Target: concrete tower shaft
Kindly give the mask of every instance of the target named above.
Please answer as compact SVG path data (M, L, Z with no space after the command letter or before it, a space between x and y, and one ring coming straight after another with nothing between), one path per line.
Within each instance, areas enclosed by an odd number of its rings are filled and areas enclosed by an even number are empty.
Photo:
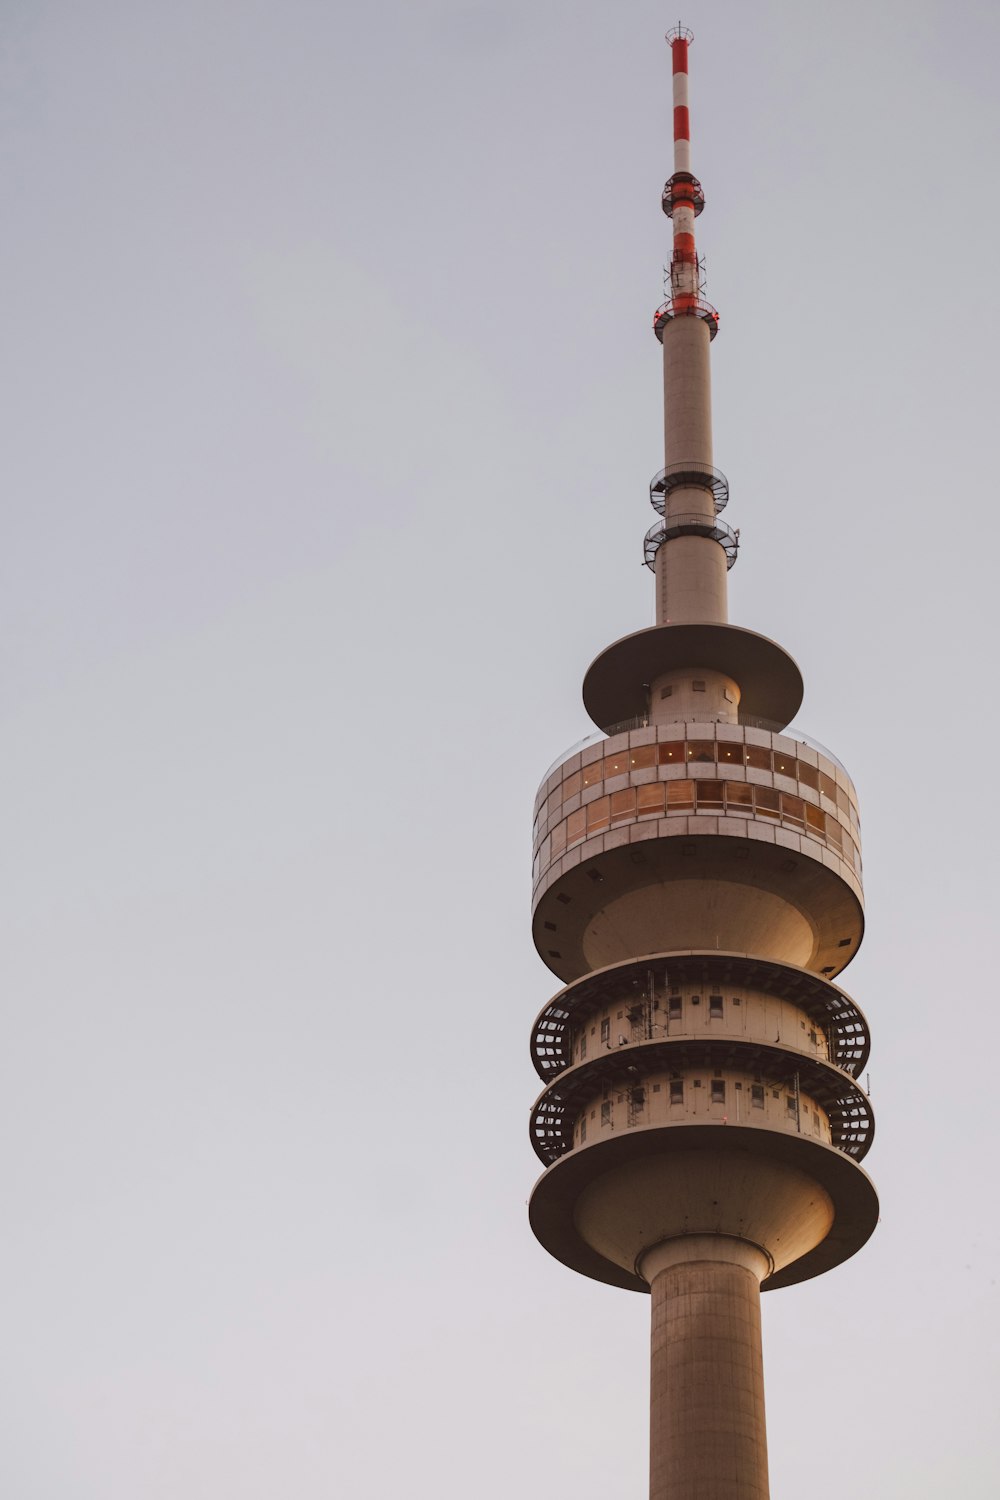
M834 981L857 951L864 929L860 820L854 785L836 757L801 734L785 732L802 699L802 675L783 647L727 621L727 572L736 557L739 536L720 520L730 488L713 461L709 350L719 317L703 297L693 226L706 201L691 168L687 30L669 34L673 65L674 168L661 201L674 226L668 297L653 321L663 352L665 462L649 486L657 521L645 538L645 560L656 576L656 625L615 642L593 661L584 680L584 705L600 731L559 758L538 789L533 840L533 935L538 953L565 986L543 1009L532 1028L532 1057L543 1086L529 1116L532 1145L545 1167L529 1203L532 1229L551 1254L583 1275L652 1296L650 1500L768 1500L759 1293L820 1275L855 1254L873 1231L879 1205L860 1164L872 1142L875 1121L860 1080L868 1060L868 1022Z

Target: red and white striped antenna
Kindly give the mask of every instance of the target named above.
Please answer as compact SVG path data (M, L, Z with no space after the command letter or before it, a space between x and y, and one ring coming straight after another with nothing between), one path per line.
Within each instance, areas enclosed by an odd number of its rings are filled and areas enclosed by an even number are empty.
M662 209L673 222L673 247L669 273L669 299L657 312L653 329L661 339L665 321L677 315L688 314L705 318L713 338L718 326L718 314L701 296L701 270L695 243L694 221L704 208L705 200L701 184L691 171L691 145L688 54L694 33L680 22L666 35L672 54L673 132L673 173L663 188Z

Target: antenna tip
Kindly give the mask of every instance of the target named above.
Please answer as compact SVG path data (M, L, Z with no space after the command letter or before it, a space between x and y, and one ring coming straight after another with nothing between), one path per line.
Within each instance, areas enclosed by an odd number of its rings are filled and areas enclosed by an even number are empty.
M665 34L665 38L671 46L678 42L690 43L694 38L691 30L678 21L677 25Z

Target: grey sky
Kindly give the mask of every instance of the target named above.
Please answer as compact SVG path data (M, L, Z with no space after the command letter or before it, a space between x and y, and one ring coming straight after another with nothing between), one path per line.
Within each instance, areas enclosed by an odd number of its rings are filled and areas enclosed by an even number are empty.
M658 195L669 169L667 12L652 3L313 3L7 0L0 23L4 443L4 1021L0 1054L0 1493L12 1500L295 1500L638 1496L645 1490L647 1303L565 1272L530 1238L523 1206L538 1167L527 1141L529 1023L558 984L532 952L528 928L531 800L544 767L587 729L578 686L595 651L652 618L652 580L640 567L647 481L662 462L658 349L649 327L669 238ZM882 1225L866 1251L823 1279L764 1299L773 1500L996 1495L996 1017L989 946L996 940L995 473L1000 10L992 3L702 3L690 4L694 163L709 200L698 234L723 327L714 348L716 450L744 545L730 584L732 619L782 641L807 677L801 725L844 759L862 798L869 933L843 981L870 1017Z

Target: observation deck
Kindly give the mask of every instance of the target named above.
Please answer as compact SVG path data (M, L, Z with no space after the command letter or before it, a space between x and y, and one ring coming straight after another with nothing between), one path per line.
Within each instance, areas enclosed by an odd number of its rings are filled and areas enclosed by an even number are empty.
M843 768L803 742L747 725L685 722L629 730L570 755L551 772L538 792L533 845L533 937L542 960L565 982L648 951L736 950L833 978L857 952L864 930L859 817L854 787Z

